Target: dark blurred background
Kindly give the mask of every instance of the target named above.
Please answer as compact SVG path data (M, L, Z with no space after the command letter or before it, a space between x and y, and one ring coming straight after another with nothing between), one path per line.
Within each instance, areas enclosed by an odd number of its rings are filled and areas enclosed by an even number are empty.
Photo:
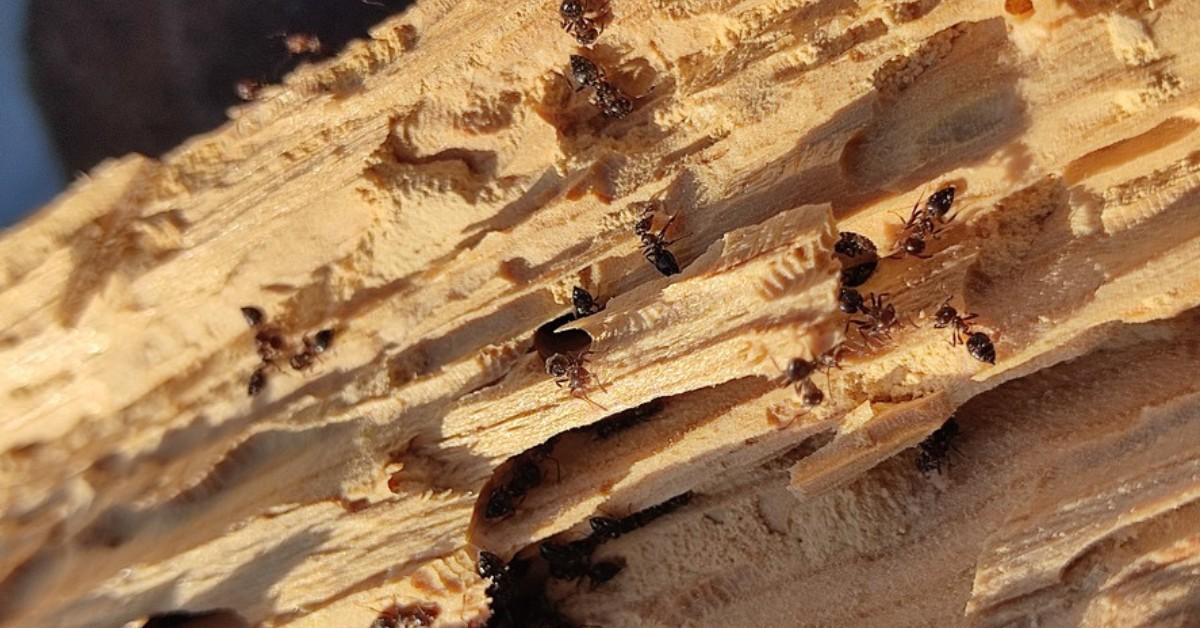
M0 0L0 189L0 227L9 226L54 197L69 182L104 159L135 152L158 157L192 135L213 129L226 121L225 109L239 102L234 87L239 80L248 79L262 83L274 83L298 64L336 54L348 41L365 36L369 28L409 4L403 0ZM321 53L291 55L284 45L287 34L312 34L321 41Z

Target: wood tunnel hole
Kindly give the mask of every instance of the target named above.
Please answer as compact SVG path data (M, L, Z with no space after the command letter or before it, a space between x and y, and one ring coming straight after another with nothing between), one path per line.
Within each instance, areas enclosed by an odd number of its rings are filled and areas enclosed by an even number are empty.
M216 609L207 611L194 612L186 611L173 611L150 616L141 628L248 628L251 624L234 611L227 609Z
M574 314L569 312L541 326L535 331L533 345L543 361L556 353L569 354L579 354L588 348L592 342L591 336L586 332L580 329L573 329L558 331L559 328L575 319Z

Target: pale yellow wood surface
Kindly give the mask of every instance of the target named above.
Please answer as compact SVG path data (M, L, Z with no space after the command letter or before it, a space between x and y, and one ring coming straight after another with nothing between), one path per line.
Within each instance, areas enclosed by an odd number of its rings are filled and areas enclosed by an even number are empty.
M155 161L134 156L102 165L0 242L0 624L18 626L116 626L168 610L230 608L252 623L366 626L391 601L438 603L443 626L483 622L488 604L473 563L479 547L507 556L604 512L620 516L694 489L693 504L603 548L629 565L604 587L550 587L569 617L602 625L1005 625L1037 618L1044 625L1183 625L1197 614L1198 358L1196 307L1200 297L1200 5L1182 0L1034 0L1032 15L999 0L613 1L613 21L591 53L638 103L627 119L605 122L563 76L575 43L560 31L553 2L420 2L326 65L306 68L233 113L229 124ZM863 291L888 292L907 322L884 349L850 356L831 375L827 402L809 412L776 377L789 357L817 355L843 339L831 246L839 229L862 232L890 251L899 220L924 190L955 182L958 214L927 260L886 260ZM571 324L593 337L591 404L554 385L533 345L534 330L567 312L575 284L608 301L605 312ZM335 326L338 338L310 372L271 372L265 391L249 399L245 385L259 358L238 307L257 304L292 337ZM486 522L476 512L513 457L561 433L554 450L562 475L531 492L509 520ZM642 257L632 226L652 197L678 217L671 230L683 274L662 278ZM996 342L996 365L976 362L929 319L946 296L973 313ZM911 448L957 410L965 432L946 473L928 479L913 467ZM657 397L667 409L652 421L605 441L578 429Z

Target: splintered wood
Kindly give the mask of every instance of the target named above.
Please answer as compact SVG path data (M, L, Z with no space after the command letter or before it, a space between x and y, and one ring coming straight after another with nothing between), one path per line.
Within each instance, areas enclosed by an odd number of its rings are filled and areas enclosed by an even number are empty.
M497 583L477 575L481 549L528 568L540 601L577 625L1185 625L1200 612L1200 379L1200 54L1195 3L1100 0L993 2L772 0L585 3L579 15L546 1L504 5L435 0L389 19L327 64L306 67L231 113L231 123L155 161L135 156L104 164L0 241L0 395L0 624L138 627L155 615L223 609L254 625L367 626L382 614L445 626L519 623ZM873 337L839 311L839 263L832 250L842 230L870 237L882 259L860 292L896 306L896 325ZM588 561L624 566L601 582L545 579L538 544L593 539L596 515L638 524L589 547ZM958 191L948 215L927 233L922 257L895 253L913 203L948 184ZM976 359L932 318L947 301L995 344L995 364ZM934 472L918 471L914 449L953 414L960 429ZM825 398L814 406L783 380L789 360L837 356L806 378ZM569 59L581 51L603 71L605 98L577 89ZM581 337L586 350L567 350L576 378L547 374L545 347ZM266 351L239 310L256 306L287 347ZM571 321L573 288L585 288L604 309ZM634 230L646 217L679 274ZM645 509L691 491L660 517Z

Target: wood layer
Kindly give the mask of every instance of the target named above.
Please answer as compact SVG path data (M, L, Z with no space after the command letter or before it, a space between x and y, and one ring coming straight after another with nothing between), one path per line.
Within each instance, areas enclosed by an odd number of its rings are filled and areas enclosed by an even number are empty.
M614 3L614 20L590 54L637 103L627 119L606 122L563 76L573 47L549 3L421 2L327 65L305 68L233 115L230 124L155 161L134 156L104 165L0 241L0 392L6 412L0 419L0 620L7 625L117 625L169 610L227 608L261 624L363 625L392 601L438 603L445 626L482 621L488 605L473 564L479 546L506 556L556 533L574 534L597 511L623 515L695 489L693 504L603 548L629 561L620 577L591 593L553 589L572 618L612 625L761 625L786 616L801 624L1001 624L1037 615L1049 625L1170 624L1194 611L1196 453L1194 372L1200 283L1200 53L1190 44L1200 13L1188 2L691 1ZM959 186L956 217L927 260L887 260L863 290L889 293L907 324L885 348L851 354L831 376L826 404L807 412L776 378L788 357L817 355L843 339L831 246L839 229L864 233L890 251L898 219L924 191L949 182ZM604 312L572 324L592 337L593 404L554 385L533 345L538 328L566 313L576 284L608 303ZM248 399L245 385L259 358L238 307L257 304L293 339L332 326L337 340L312 371L270 373L266 390ZM562 476L532 492L509 520L482 521L479 498L503 479L507 461L553 437ZM663 278L643 258L631 227L650 198L672 213L682 274ZM958 408L965 438L947 476L921 477L906 452ZM978 363L928 319L948 296L996 340L997 364ZM664 400L661 415L612 439L596 440L586 426L655 398Z

